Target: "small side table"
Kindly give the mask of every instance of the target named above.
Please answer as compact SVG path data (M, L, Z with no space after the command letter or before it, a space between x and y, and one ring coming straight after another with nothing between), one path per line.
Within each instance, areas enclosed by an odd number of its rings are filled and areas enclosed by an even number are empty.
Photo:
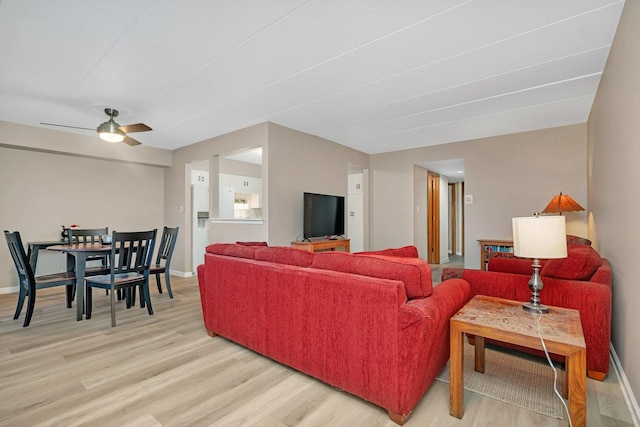
M522 310L522 302L477 295L458 312L450 321L450 414L458 418L463 417L463 372L464 350L463 341L465 332L475 335L475 371L483 373L485 364L484 351L484 338L493 339L534 349L543 350L538 333L536 321L538 314ZM575 427L586 427L586 348L578 310L550 306L550 312L540 315L540 330L548 351L566 357L567 384L569 415Z

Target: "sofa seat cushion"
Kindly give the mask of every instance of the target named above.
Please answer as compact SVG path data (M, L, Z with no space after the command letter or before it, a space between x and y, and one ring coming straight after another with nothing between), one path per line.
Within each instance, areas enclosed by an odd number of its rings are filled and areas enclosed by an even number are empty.
M398 257L403 257L418 258L418 252L416 247L412 245L396 248L390 248L382 250L376 251L365 251L355 253L358 255L378 255Z
M542 276L573 280L589 280L602 263L602 259L596 251L591 246L580 244L569 244L567 250L567 258L546 260L540 272Z
M215 243L207 246L205 250L208 253L219 255L223 255L240 258L255 259L255 252L257 247L230 243Z
M361 255L342 252L324 252L316 254L311 267L321 269L337 271L385 279L398 280L404 283L406 294L409 299L426 297L431 295L433 291L431 269L425 261L418 258L393 257L378 255Z
M283 246L274 246L270 247L261 247L256 249L255 255L255 259L258 260L291 265L302 267L310 267L315 257L315 253Z

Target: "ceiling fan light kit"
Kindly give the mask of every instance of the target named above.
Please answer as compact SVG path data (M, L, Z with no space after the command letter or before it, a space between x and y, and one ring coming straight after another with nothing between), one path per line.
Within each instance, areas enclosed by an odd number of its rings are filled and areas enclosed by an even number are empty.
M116 143L124 141L125 134L119 129L119 125L113 121L113 118L108 121L101 124L97 129L100 138L105 141L112 143Z
M140 145L140 142L128 136L127 133L152 131L152 129L147 124L141 123L121 126L114 121L114 117L117 117L119 113L118 110L110 108L105 108L104 112L109 116L109 120L101 124L97 128L97 133L102 140L112 143L124 142L131 146ZM51 126L57 126L69 128L92 130L92 129L81 127L71 126L41 122L40 124Z

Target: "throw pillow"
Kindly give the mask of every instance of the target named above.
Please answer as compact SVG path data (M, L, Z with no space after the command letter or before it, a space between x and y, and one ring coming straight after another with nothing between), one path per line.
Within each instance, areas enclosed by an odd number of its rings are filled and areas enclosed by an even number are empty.
M255 255L255 259L258 260L304 267L310 267L316 254L306 251L283 246L279 247L273 246L271 247L263 247L257 248Z
M418 258L418 252L416 247L412 245L402 247L398 248L392 248L376 251L365 251L355 253L358 255L379 255L401 257L405 257Z
M242 258L253 259L255 258L256 247L252 246L245 246L237 244L229 243L214 243L216 244L211 244L206 247L206 252L212 254L223 255Z
M580 244L572 244L567 247L568 257L560 259L550 259L545 261L540 273L543 276L572 280L589 280L602 263L602 259L596 251L591 246Z

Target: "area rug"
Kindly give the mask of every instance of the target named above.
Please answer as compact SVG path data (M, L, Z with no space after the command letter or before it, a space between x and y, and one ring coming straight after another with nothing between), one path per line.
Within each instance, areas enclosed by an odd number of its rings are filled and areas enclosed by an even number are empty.
M474 347L465 341L464 356L464 388L479 394L548 416L559 419L565 419L564 406L553 390L554 378L553 370L544 359L518 352L487 346L485 350L485 374L474 372ZM449 362L435 379L448 383L450 379ZM556 362L555 366L558 373L558 391L562 390L561 386L565 373Z

